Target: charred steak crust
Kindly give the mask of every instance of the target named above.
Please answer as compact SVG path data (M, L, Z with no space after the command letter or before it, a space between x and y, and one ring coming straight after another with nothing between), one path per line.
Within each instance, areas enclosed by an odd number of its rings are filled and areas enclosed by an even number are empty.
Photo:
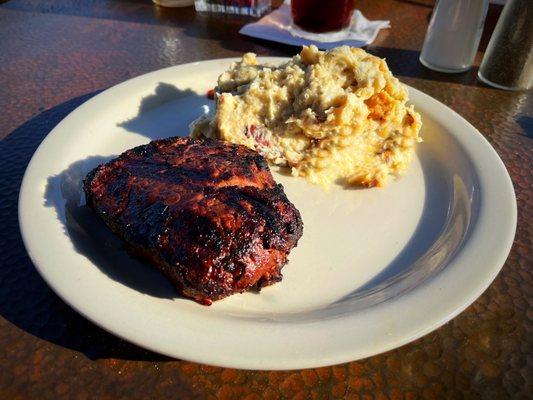
M83 182L87 203L126 244L126 249L136 257L149 262L166 276L181 294L203 304L208 304L231 294L265 286L282 280L281 269L286 262L288 254L302 236L303 224L299 212L287 198L280 184L276 184L264 158L257 153L243 146L210 139L170 138L156 141L128 150L117 158L92 170Z

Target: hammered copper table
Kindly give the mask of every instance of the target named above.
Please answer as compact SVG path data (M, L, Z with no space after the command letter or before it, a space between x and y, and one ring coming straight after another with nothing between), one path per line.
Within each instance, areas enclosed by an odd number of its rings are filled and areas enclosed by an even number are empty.
M298 49L238 35L238 28L247 21L241 17L196 15L192 8L170 10L156 7L148 0L78 0L74 1L0 0L0 216L2 223L0 234L0 399L132 399L136 398L301 399L342 398L352 399L529 398L533 397L533 334L532 233L533 97L531 92L507 92L483 86L476 79L477 68L461 75L448 75L427 71L417 61L433 2L416 0L357 0L358 7L371 19L391 19L392 29L382 32L368 51L386 58L393 72L406 82L447 104L477 127L495 147L508 169L516 190L519 220L514 245L504 268L489 289L469 308L445 326L406 346L365 360L325 368L283 372L262 372L233 370L168 359L125 342L91 324L62 302L37 274L23 246L18 229L17 198L22 175L31 156L48 132L69 112L100 91L129 78L165 67L192 61L234 56L250 50L263 55L288 56ZM501 9L492 5L481 46L482 51ZM477 54L476 66L483 54Z

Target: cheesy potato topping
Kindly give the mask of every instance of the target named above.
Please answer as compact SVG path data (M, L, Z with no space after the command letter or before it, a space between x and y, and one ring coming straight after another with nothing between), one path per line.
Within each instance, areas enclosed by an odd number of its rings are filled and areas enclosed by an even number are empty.
M312 46L304 46L300 54L280 66L262 65L257 62L255 54L248 53L218 78L216 111L213 117L198 122L192 129L192 136L217 138L244 145L256 150L273 164L291 167L293 175L305 177L311 182L327 186L334 182L371 187L384 185L390 175L402 173L410 163L421 125L420 115L407 105L408 95L406 88L390 72L385 61L360 49L344 46L323 52Z

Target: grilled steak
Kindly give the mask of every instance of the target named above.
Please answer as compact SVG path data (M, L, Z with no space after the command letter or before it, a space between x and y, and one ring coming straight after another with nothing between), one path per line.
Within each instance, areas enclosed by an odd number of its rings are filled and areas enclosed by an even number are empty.
M147 261L161 271L175 286L181 294L206 305L231 294L265 286L282 280L281 268L287 261L287 255L301 237L303 225L299 212L284 194L283 187L275 182L264 159L257 153L243 146L207 139L171 138L156 141L128 150L117 158L91 171L83 182L87 203L126 244L126 249L137 258Z

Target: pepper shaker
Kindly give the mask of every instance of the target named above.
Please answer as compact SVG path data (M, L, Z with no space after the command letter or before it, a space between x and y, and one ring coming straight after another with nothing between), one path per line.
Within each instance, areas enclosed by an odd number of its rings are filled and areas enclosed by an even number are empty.
M484 22L488 8L489 0L438 0L435 6L426 35L419 61L428 68L442 72L453 73L466 71L472 66L482 33Z
M485 83L498 88L511 90L530 89L533 85L533 0L509 0L505 6L494 30L478 72L479 79Z

